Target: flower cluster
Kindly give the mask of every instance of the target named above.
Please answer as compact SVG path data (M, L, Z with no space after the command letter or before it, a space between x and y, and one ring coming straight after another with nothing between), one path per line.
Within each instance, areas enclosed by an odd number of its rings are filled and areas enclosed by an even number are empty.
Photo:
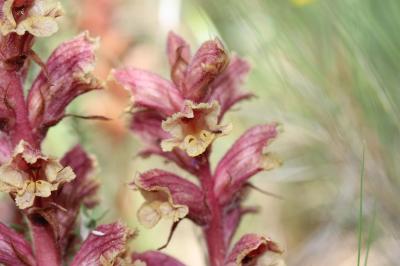
M78 145L73 148L61 159L54 158L43 153L41 146L49 128L55 125L68 115L65 110L71 101L81 94L102 88L101 83L91 74L95 60L95 51L98 41L89 37L87 33L83 33L71 40L63 43L55 49L46 62L42 61L32 49L36 37L50 36L58 30L56 18L63 14L60 3L47 0L0 0L0 171L0 191L9 194L16 204L15 212L23 215L27 219L16 222L24 233L30 233L32 241L28 241L25 236L0 223L0 265L36 265L57 266L70 261L72 265L100 265L102 260L104 263L114 261L125 248L126 240L132 233L119 223L97 227L97 231L103 236L101 240L92 235L87 238L72 260L70 258L82 238L76 232L78 215L83 204L87 208L93 208L97 203L95 196L98 186L97 182L89 178L95 166L93 159ZM24 86L31 60L40 65L41 71L34 80L25 97ZM108 241L114 241L115 245L110 246Z
M209 264L214 266L229 265L255 265L261 262L263 255L278 254L282 252L277 245L268 238L252 234L244 235L232 248L232 238L244 214L254 211L254 209L242 206L242 202L250 185L249 179L259 171L272 169L280 163L273 155L264 152L264 147L278 136L280 124L272 123L253 127L246 132L236 141L219 162L214 172L210 169L210 158L212 143L219 137L229 133L233 125L222 122L225 113L231 109L234 104L245 99L249 99L252 95L242 90L241 86L250 69L249 64L244 60L236 56L230 58L222 43L217 39L204 42L193 56L186 41L171 31L168 37L167 46L168 59L171 69L171 81L149 72L131 67L114 70L113 78L131 92L134 103L134 113L129 127L146 141L146 148L139 153L144 156L159 155L176 164L184 170L198 178L200 186L173 173L158 169L154 169L138 175L131 185L140 192L146 200L137 212L138 221L148 228L155 226L161 218L167 218L173 221L172 233L181 219L187 218L202 228L208 249ZM138 260L149 265L156 265L157 260L167 261L165 254L151 251L147 253L135 255ZM183 265L169 257L170 262L162 265Z

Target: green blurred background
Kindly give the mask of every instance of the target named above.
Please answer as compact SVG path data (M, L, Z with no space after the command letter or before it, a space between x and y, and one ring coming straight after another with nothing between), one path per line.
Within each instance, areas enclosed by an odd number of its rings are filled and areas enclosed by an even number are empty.
M236 138L250 126L271 121L283 122L285 131L271 147L285 161L282 167L271 172L258 174L252 182L261 188L281 195L285 200L277 200L254 191L245 204L260 206L260 214L245 217L237 237L246 232L264 234L279 242L285 251L284 255L288 265L357 265L358 250L361 254L361 265L368 254L368 265L399 265L400 183L399 105L400 101L400 2L396 0L313 0L186 1L172 0L76 0L63 2L66 14L55 37L39 40L34 49L44 58L61 42L86 29L93 35L101 37L96 74L106 81L109 69L130 64L168 76L167 59L165 53L166 34L171 29L188 39L195 49L202 41L219 36L230 50L248 59L254 67L245 86L259 97L239 105L225 118L234 124L234 133L217 141L213 158L214 165ZM100 198L103 202L93 215L108 211L101 223L120 219L139 231L139 235L132 243L132 248L139 251L159 247L166 241L170 222L165 220L153 230L146 230L137 224L135 212L143 200L139 194L126 187L137 172L156 167L179 171L175 165L165 165L159 158L141 159L135 156L142 144L126 129L130 115L126 112L130 95L111 83L106 91L89 93L72 104L69 113L105 115L114 119L110 122L85 121L68 118L51 130L44 149L54 155L60 156L78 141L98 158L99 169L96 176L102 183ZM201 231L185 220L179 227L166 251L180 258L190 266L204 265L204 244L201 240ZM363 215L359 216L361 172L363 149L365 156ZM360 224L362 229L361 243L358 234Z

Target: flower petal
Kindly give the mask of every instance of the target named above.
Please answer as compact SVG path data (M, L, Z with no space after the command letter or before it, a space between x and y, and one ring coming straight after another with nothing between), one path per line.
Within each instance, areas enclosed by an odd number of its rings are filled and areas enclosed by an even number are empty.
M36 265L35 259L33 255L32 249L29 243L25 240L23 236L15 232L0 222L0 264L18 266L24 266L29 265L33 266Z
M134 101L134 105L138 107L142 107L161 112L163 114L169 115L175 112L179 109L183 102L183 100L177 88L169 81L157 75L147 71L137 69L132 67L129 67L113 71L113 76L117 82L121 84L132 93Z
M192 101L186 100L182 111L174 114L162 122L162 128L171 134L173 138L165 139L161 142L161 147L163 151L171 151L176 147L178 147L186 152L191 158L197 156L205 152L206 150L216 137L225 135L229 133L231 129L231 125L218 125L219 104L215 101L211 103L204 103L194 104Z
M201 102L208 92L207 87L226 67L229 60L222 43L217 39L204 42L194 56L191 62L187 68L184 83L183 93L186 99L190 99L196 102Z
M170 67L171 65L171 77L177 87L180 88L181 84L184 78L186 71L188 65L191 57L190 52L190 46L186 42L186 41L179 36L173 32L169 32L168 36L167 45L167 51Z
M20 157L22 159L27 163L32 165L36 163L39 159L47 160L48 159L46 156L42 155L41 151L37 149L34 149L29 143L24 140L21 140L15 148L13 152L13 156L12 157L13 161L18 161Z
M14 16L16 15L12 8L16 8L14 0L5 0L2 9L2 13L5 15L0 16L0 30L3 35L6 35L15 31L19 35L23 35L27 32L38 37L45 37L54 34L58 29L56 18L61 16L63 12L61 5L59 2L51 0L42 0L28 1L19 7L22 11L20 11L21 15L16 22Z
M43 17L37 16L39 17L30 17L24 20L20 23L18 25L15 31L18 35L22 35L26 32L28 32L35 36L40 37L45 37L53 35L54 33L58 31L58 25L54 18L47 17Z
M15 29L16 25L17 25L13 15L12 10L14 0L2 0L0 3L0 9L1 7L0 16L0 30L2 35L6 35Z
M263 150L268 143L277 137L279 124L275 123L257 126L250 129L241 136L219 162L216 169L215 174L216 181L214 189L223 204L229 201L235 193L239 191L247 180L252 176L265 169L265 157L263 153Z
M98 226L88 237L82 244L79 250L72 261L71 266L96 265L102 265L102 263L106 262L113 266L113 261L115 261L126 252L126 248L128 240L133 237L133 232L119 222L110 224Z
M240 88L245 78L250 70L250 65L244 60L234 55L225 71L220 74L210 85L211 94L207 97L207 101L211 101L214 100L218 101L221 107L220 118L221 119L225 113L227 111L236 103L242 100L248 99L252 97L252 94L242 91Z
M264 237L253 234L246 234L236 243L226 260L225 265L239 265L237 266L246 265L258 265L257 262L261 256L268 252L278 253L278 254L282 253L277 244L269 239ZM261 264L272 266L276 264Z
M0 191L9 193L12 192L17 192L18 190L23 188L25 181L28 178L26 174L22 172L7 164L0 166Z
M33 205L35 198L35 183L32 181L26 181L25 183L25 187L16 194L15 201L17 206L21 209L25 209L30 207Z
M51 194L52 189L52 185L48 182L41 180L39 180L35 182L35 196L42 197L49 197Z
M185 266L185 265L174 258L161 252L155 251L146 251L148 252L138 253L133 253L131 257L134 266Z
M58 123L64 116L65 109L71 101L81 94L94 90L103 88L99 82L91 73L94 67L95 56L94 51L98 43L98 39L91 39L87 33L83 33L70 41L61 44L53 53L48 60L46 64L49 79L47 79L45 71L43 69L34 82L28 96L29 118L31 123L34 128L34 132L39 138L43 138L46 134L48 128Z
M138 215L139 221L146 227L151 228L163 217L171 219L175 222L187 216L196 223L202 225L209 219L209 212L205 204L203 192L196 185L176 175L162 170L154 169L138 176L134 181L135 187L140 190L146 201L138 211Z

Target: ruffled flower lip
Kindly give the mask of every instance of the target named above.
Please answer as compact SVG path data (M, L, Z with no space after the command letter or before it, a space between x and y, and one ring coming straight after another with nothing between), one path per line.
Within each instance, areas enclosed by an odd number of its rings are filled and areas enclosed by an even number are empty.
M5 0L1 8L2 15L0 18L0 32L4 36L14 32L19 35L23 35L27 32L37 37L46 37L51 35L58 31L58 25L55 19L63 15L63 10L60 3L58 1L48 0L24 1L22 4L13 0Z
M137 213L137 216L140 223L147 228L152 228L163 218L169 219L176 222L183 218L188 214L189 210L187 206L175 203L172 197L170 190L166 187L159 186L155 186L149 187L141 182L140 178L136 178L132 186L136 189L140 191L145 199L145 202L142 204Z
M69 182L75 178L75 175L71 167L63 167L58 160L44 156L39 151L32 148L29 144L22 140L16 147L12 158L8 163L4 164L0 167L0 191L4 192L11 193L15 199L16 205L21 209L25 209L31 207L34 203L35 197L48 197L51 195L51 191L57 190L60 185L64 183Z
M220 108L218 102L214 101L211 103L202 103L196 104L188 100L184 104L183 111L176 113L163 121L162 128L166 131L171 134L172 138L161 141L161 147L163 151L171 151L176 147L185 151L191 157L195 157L200 155L206 151L206 150L217 137L228 134L231 130L231 124L223 125L218 124L218 119Z

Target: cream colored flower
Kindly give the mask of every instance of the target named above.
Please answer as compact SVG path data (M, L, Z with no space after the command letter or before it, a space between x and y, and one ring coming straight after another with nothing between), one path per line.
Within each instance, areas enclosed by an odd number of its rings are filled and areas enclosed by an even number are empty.
M147 228L152 228L159 222L161 218L169 219L176 222L183 218L188 214L189 210L187 206L179 204L174 203L168 189L159 187L157 191L145 191L141 189L142 194L146 200L141 206L137 212L137 216L140 223Z
M33 6L26 11L23 9L20 10L18 15L22 18L14 18L13 8L14 0L5 0L4 2L2 11L3 15L0 19L0 30L3 36L16 31L17 35L23 35L26 31L37 37L44 37L49 36L58 31L58 25L55 18L62 16L63 12L61 5L58 1L50 0L35 0Z
M203 153L216 137L228 134L231 129L231 124L223 126L218 124L218 117L220 110L218 102L214 101L211 103L203 103L195 104L190 101L185 101L185 105L182 112L176 113L162 123L162 128L171 134L173 138L167 139L162 141L161 146L163 151L171 151L176 147L186 151L189 156L194 157Z
M21 210L32 206L34 202L35 197L48 197L51 195L51 191L57 190L59 186L64 183L69 182L75 178L75 174L73 172L71 167L63 167L58 160L41 155L41 153L33 149L26 142L21 141L14 151L12 159L7 163L0 167L0 191L10 193L15 196L15 200L16 204Z

